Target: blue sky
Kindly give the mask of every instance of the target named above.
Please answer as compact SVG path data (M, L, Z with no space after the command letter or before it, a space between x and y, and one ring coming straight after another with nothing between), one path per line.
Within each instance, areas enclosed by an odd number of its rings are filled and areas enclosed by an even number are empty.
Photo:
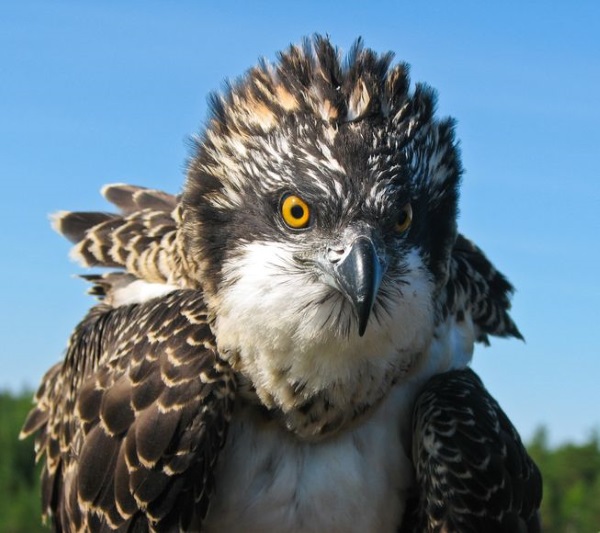
M505 2L501 3L459 2L317 2L297 2L74 2L3 2L0 6L0 174L3 196L0 241L1 316L0 389L35 388L45 370L61 357L69 332L91 303L83 282L72 277L82 270L67 259L69 244L51 231L46 216L60 209L108 209L98 192L105 182L130 182L177 192L182 188L190 136L199 130L206 116L206 96L226 79L240 75L260 57L274 58L276 51L315 32L326 33L345 51L360 34L371 49L395 51L397 59L410 62L413 81L426 81L439 91L439 114L455 116L466 171L462 188L460 230L477 242L517 287L513 315L528 342L494 340L492 348L477 348L473 365L527 440L539 424L547 424L552 442L581 441L600 425L600 350L596 335L599 331L600 193L598 165L600 150L600 4L596 2Z

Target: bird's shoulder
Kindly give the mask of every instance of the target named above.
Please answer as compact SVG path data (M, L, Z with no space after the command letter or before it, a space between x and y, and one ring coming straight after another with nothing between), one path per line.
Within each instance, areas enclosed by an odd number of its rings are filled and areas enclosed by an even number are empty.
M413 417L413 457L416 473L418 492L407 515L403 531L432 531L465 532L469 531L526 532L537 532L540 528L538 512L542 495L542 484L540 472L528 454L516 430L499 405L486 389L478 376L470 369L461 369L434 376L425 386L416 401Z
M46 455L43 483L44 510L58 525L71 524L74 529L100 530L104 527L132 527L136 524L161 530L177 525L185 530L203 517L212 487L212 468L224 442L233 403L235 383L231 369L218 356L200 291L179 290L140 304L113 307L106 304L96 305L75 329L71 337L64 362L55 365L45 376L36 397L36 404L24 426L22 436L35 434L38 456Z

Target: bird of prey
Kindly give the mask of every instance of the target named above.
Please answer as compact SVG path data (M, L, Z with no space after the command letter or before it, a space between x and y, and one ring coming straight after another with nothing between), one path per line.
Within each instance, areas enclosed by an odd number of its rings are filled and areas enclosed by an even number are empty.
M452 120L436 118L434 92L422 83L410 88L407 64L392 64L392 54L378 54L357 42L344 60L327 38L316 36L281 53L275 63L262 62L212 99L210 116L196 142L183 192L179 196L128 185L108 186L103 192L119 213L62 212L55 217L55 228L76 244L72 254L85 265L115 268L110 273L86 276L101 299L73 331L64 360L49 369L21 435L35 434L38 459L43 457L43 509L57 531L360 532L431 531L538 531L541 478L509 420L469 366L475 341L488 342L488 335L521 337L509 314L511 286L476 246L457 232L457 205L461 166Z

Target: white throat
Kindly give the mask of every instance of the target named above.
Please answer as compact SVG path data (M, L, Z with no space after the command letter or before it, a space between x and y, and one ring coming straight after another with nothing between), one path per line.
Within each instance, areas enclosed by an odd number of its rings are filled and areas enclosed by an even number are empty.
M250 380L262 402L268 408L278 407L289 417L286 422L297 433L307 438L341 426L381 399L395 382L409 377L428 355L434 324L434 311L432 301L432 286L416 250L409 258L409 273L402 281L398 297L383 308L374 311L364 336L359 337L355 327L346 335L348 322L353 320L350 307L340 295L331 293L332 289L301 269L295 267L290 251L280 244L258 242L246 245L243 252L225 264L223 285L219 292L219 306L214 327L220 351L232 365ZM294 419L299 408L307 409L306 403L316 401L317 405L310 414L311 422Z

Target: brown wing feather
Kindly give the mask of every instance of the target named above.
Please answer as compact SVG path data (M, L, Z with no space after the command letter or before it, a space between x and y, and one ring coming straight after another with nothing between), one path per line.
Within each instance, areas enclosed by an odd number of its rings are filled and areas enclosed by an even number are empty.
M177 197L162 192L129 185L110 185L103 189L103 195L119 209L119 214L113 214L90 212L59 212L53 218L53 225L56 230L76 245L72 251L72 256L84 266L121 267L138 278L157 283L173 283L180 280L177 249Z
M495 400L491 397L476 374L470 368L437 375L428 382L417 400L413 416L413 456L419 493L406 517L402 532L507 532L538 532L540 528L538 512L542 495L542 483L539 471L527 453L515 428Z
M196 291L176 291L166 296L140 304L113 309L105 305L96 306L76 329L71 339L64 362L55 366L46 374L36 398L37 402L23 428L22 437L35 433L38 455L47 458L43 474L44 510L58 530L119 530L164 531L197 529L205 513L212 486L212 469L224 440L233 401L235 384L230 368L218 357L200 293Z
M504 337L511 336L524 339L509 314L511 306L510 298L515 290L503 274L498 271L480 249L474 243L463 236L459 235L452 251L450 267L450 275L445 288L444 299L444 312L456 315L460 317L461 313L469 312L477 329L477 340L489 345L488 335Z
M155 211L172 212L178 204L178 197L158 190L143 187L124 184L112 184L104 186L101 192L106 199L118 208L122 214L128 215L140 210L149 209Z

